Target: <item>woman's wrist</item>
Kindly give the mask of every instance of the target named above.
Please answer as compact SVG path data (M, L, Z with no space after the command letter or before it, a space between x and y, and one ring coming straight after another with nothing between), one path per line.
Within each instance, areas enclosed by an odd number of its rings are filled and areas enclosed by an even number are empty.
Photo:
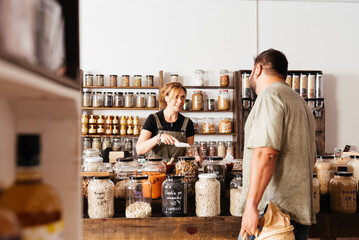
M158 133L160 134L157 134L157 144L160 145L161 141L161 139L162 133Z

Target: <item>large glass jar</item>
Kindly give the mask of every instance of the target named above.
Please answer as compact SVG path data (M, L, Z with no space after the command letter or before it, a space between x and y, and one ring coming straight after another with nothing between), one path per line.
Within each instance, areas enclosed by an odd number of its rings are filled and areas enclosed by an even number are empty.
M96 74L96 86L104 86L104 75L102 74Z
M347 164L347 171L353 173L353 177L359 184L359 156L353 155L350 156L350 160Z
M334 178L330 180L330 207L331 211L338 213L351 214L355 213L357 208L356 202L357 192L357 184L353 177L353 173L349 172L334 172Z
M126 92L124 95L124 107L127 108L133 108L134 105L133 100L133 93L131 92Z
M200 69L196 69L198 70L195 70L194 82L193 82L195 86L204 86L204 71Z
M223 194L225 191L226 168L226 164L222 162L223 158L222 157L216 156L210 156L209 158L208 156L208 161L204 164L203 171L205 173L215 173L217 177L217 180L220 182L221 186L221 190Z
M82 106L85 107L91 107L92 105L92 96L91 92L83 92L82 102Z
M217 156L217 146L215 141L210 141L209 143L208 152L209 156Z
M134 75L134 87L141 87L142 77L142 75Z
M148 176L148 180L151 184L152 188L152 199L157 199L161 198L162 188L162 183L165 181L166 175L165 176L166 171L166 167L164 163L162 162L162 158L156 157L150 157L146 158L146 162L147 161L142 168L142 174Z
M152 93L147 93L146 106L148 108L155 108L156 106L156 93L154 92L150 92Z
M145 106L145 102L146 96L144 92L139 92L141 93L137 93L136 96L136 108L144 108Z
M220 73L220 86L223 87L227 87L229 84L229 77L228 70L221 70Z
M195 182L197 181L198 177L198 167L195 162L195 157L191 156L181 156L177 159L179 160L176 165L176 174L184 176L184 180L187 184L188 192L188 196L193 196L195 192Z
M334 172L338 172L338 167L336 162L334 160L334 156L332 155L326 155L322 156L318 156L314 167L314 171L317 175L317 177L320 183L320 194L323 195L328 195L329 193L329 182L334 176Z
M210 173L205 174L199 174L199 179L195 185L195 189L196 195L195 193L196 215L199 217L208 217L219 216L221 211L220 204L220 184L218 180L216 180L216 174Z
M227 118L221 118L219 124L219 133L232 133L232 123L231 119Z
M122 92L116 92L114 98L114 105L112 105L116 108L122 108L124 103L123 94Z
M133 158L118 158L116 163L113 168L114 175L115 189L115 196L116 198L125 199L126 197L126 185L129 181L129 177L132 175L137 175L137 170L138 172L139 167L136 160L135 162Z
M230 108L230 97L228 91L229 90L223 90L222 88L219 92L218 99L218 110L229 110Z
M113 107L113 94L110 92L108 92L104 94L103 101L103 107Z
M194 92L192 96L192 110L195 111L202 111L203 109L203 96L202 91L198 90L194 91Z
M215 133L215 127L213 119L214 118L206 117L203 122L203 133Z
M225 158L226 154L226 146L224 141L219 141L218 144L218 156L221 156L219 157Z
M242 174L234 174L234 178L233 179L230 183L230 212L232 216L238 216L240 215L236 214L238 206L239 206L240 198L240 197L242 193Z
M187 185L182 176L167 176L165 181L163 182L162 191L163 189L162 196L162 215L169 217L176 217L185 216L187 213Z
M113 217L114 213L114 184L110 179L109 175L105 176L99 177L94 177L94 179L89 182L88 187L88 212L89 218L101 219L105 218L109 218Z
M102 107L103 105L102 93L100 92L96 92L93 94L92 103L92 107Z
M130 180L126 186L127 189L126 194L126 207L125 214L126 218L141 218L150 217L152 212L151 203L151 183L147 180L148 176L143 175L143 176L138 175L136 176L130 176Z
M100 167L101 167L103 160L101 157L86 157L84 158L83 169L81 169L85 172L97 172Z
M92 141L92 148L96 149L101 150L101 138L99 137L94 137Z
M320 183L318 179L317 178L317 174L313 174L313 193L315 214L318 214L320 211Z
M110 75L110 87L117 87L117 75Z
M100 151L98 149L94 148L87 148L89 149L85 149L83 150L81 160L82 158L82 164L84 163L84 159L88 157L101 157Z

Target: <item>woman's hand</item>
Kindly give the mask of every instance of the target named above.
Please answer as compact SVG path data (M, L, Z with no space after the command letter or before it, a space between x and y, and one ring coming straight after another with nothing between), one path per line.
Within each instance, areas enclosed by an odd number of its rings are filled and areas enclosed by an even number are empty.
M167 145L174 145L175 142L179 142L179 140L172 136L167 134L162 134L161 137L161 142L165 143Z

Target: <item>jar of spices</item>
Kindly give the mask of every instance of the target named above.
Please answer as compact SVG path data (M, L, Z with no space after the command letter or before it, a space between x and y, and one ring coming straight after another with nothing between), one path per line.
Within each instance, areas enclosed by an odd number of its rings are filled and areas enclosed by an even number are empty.
M113 135L117 135L120 134L120 130L118 125L113 125L113 127L112 131Z
M170 78L171 80L171 82L178 82L178 74L171 74Z
M196 192L195 196L196 214L199 217L208 217L219 216L221 211L220 204L220 183L216 179L216 174L208 173L206 174L199 174L199 179L195 185Z
M190 100L188 99L186 99L183 106L182 110L185 111L190 111Z
M129 177L133 175L137 175L137 172L139 168L138 164L134 160L133 158L117 158L117 162L114 166L113 169L114 173L115 191L115 196L116 198L125 199L126 197L126 185L129 181Z
M226 144L226 155L229 154L233 157L234 157L234 149L233 142L231 141L227 141Z
M91 149L91 138L87 137L84 137L83 140L83 148L84 150L89 149Z
M146 75L146 79L147 87L153 87L154 85L154 76L152 75Z
M124 142L124 151L131 152L132 152L132 140L130 138L126 138Z
M98 115L97 124L100 125L104 125L105 123L106 122L105 117L104 115Z
M218 99L218 110L229 110L230 108L230 97L228 91L229 90L223 90L222 88L219 92Z
M318 179L317 178L317 174L314 173L313 176L313 192L314 204L315 214L318 214L320 211L320 183Z
M124 99L124 107L127 108L133 108L134 104L133 103L133 93L131 92L127 92L126 94L125 92Z
M118 108L122 108L124 104L123 93L121 92L116 92L114 96L114 102L113 107Z
M336 213L351 214L355 213L357 208L356 202L357 192L357 182L353 178L353 173L349 172L334 172L334 178L330 180L330 210Z
M154 92L150 92L152 93L147 93L146 106L148 108L155 108L156 106L156 93Z
M137 136L140 135L140 126L138 125L134 125L133 130L133 135Z
M110 87L117 87L117 75L110 75Z
M125 214L126 218L143 218L150 217L152 212L151 203L151 184L148 180L148 176L143 175L143 176L138 175L136 176L130 176L130 182L126 186L127 189L126 194L126 207Z
M350 160L347 164L347 171L353 173L353 177L359 184L359 156L353 155L350 156Z
M232 121L228 118L221 118L219 124L219 133L232 133Z
M81 117L81 124L88 124L89 122L88 123L89 118L88 120L88 115L84 115L84 113Z
M136 108L144 108L145 106L145 102L146 96L144 92L141 92L136 94L137 95L136 98Z
M334 160L334 156L332 155L326 155L322 156L317 156L317 160L314 166L314 174L315 172L320 183L320 194L323 195L329 195L329 182L334 176L334 172L338 172L338 167L336 162Z
M210 141L209 144L208 153L209 151L209 156L217 156L217 146L215 141Z
M92 105L92 96L91 92L83 92L82 105L84 107L91 107Z
M179 158L178 156L178 161L176 164L176 175L180 175L184 176L184 180L187 184L188 192L188 196L193 196L195 192L195 182L197 181L198 177L198 167L195 163L195 157L191 156L180 156Z
M106 107L113 107L113 94L110 92L108 92L104 94L103 101L103 106Z
M94 177L94 179L89 182L88 187L88 212L89 218L101 219L105 218L109 218L113 217L114 213L114 185L109 176L108 173L103 173L108 175L106 176Z
M105 130L104 125L97 125L96 133L99 135L101 135L105 134Z
M178 217L187 215L187 185L182 176L167 176L165 181L163 182L162 203L162 214L167 217Z
M90 115L89 122L89 124L96 124L97 123L97 119L96 115Z
M91 124L87 125L89 126L88 130L88 134L93 135L97 134L97 129L96 124Z
M102 144L102 150L106 150L107 148L111 148L112 146L111 142L111 138L109 137L104 137Z
M85 74L85 77L84 86L93 86L93 74Z
M130 85L130 76L128 75L122 75L122 87L129 87Z
M207 99L207 110L210 111L214 111L215 109L215 99Z
M208 154L207 142L205 141L201 141L200 144L199 150L199 154L202 160L205 160L207 158Z
M86 124L82 124L81 127L81 134L83 135L87 135L88 133L88 125Z
M215 173L217 176L217 180L219 180L221 187L222 193L226 192L225 191L225 187L226 171L227 170L226 165L223 161L222 162L223 158L218 156L209 156L208 159L203 168L203 172L206 173Z
M152 188L152 199L157 199L161 198L162 188L162 183L163 183L165 179L166 167L164 163L162 162L162 158L154 157L149 157L145 159L147 160L147 161L142 168L142 174L148 176L148 180L151 184Z
M127 130L127 126L125 123L124 125L120 125L120 135L124 136L125 134L126 136Z
M196 69L198 70L195 70L194 83L195 86L204 86L204 71L200 69Z
M236 211L239 205L241 193L242 193L242 174L236 173L238 174L234 174L234 178L233 179L230 183L230 212L232 216L235 216L239 217L239 214L236 213Z
M100 74L97 74L96 77L96 85L99 86L104 86L104 75Z
M192 110L195 111L202 111L203 109L203 96L202 91L198 90L194 91L194 92L192 96Z
M218 144L218 156L221 156L219 157L225 158L226 154L226 146L224 141L219 141Z
M83 166L82 170L85 172L97 172L100 167L101 167L103 160L102 158L97 156L98 157L85 157L84 160Z
M97 137L94 137L92 143L92 148L96 149L101 150L101 138Z
M227 87L229 84L229 77L228 70L221 70L220 73L220 86L223 87Z
M142 75L134 75L134 86L137 87L141 87L142 77Z
M215 133L215 126L213 120L213 118L206 117L203 122L203 133Z
M121 149L121 143L119 138L116 137L114 138L113 139L112 147L113 151L120 151Z

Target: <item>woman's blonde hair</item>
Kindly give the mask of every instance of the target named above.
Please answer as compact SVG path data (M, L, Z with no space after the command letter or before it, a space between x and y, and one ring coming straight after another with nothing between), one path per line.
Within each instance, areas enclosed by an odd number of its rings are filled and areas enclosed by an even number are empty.
M167 106L167 104L164 97L169 96L171 101L172 97L173 99L182 89L185 93L185 95L187 94L187 90L186 89L181 83L177 82L168 82L161 88L160 93L159 103L160 109L165 109Z

